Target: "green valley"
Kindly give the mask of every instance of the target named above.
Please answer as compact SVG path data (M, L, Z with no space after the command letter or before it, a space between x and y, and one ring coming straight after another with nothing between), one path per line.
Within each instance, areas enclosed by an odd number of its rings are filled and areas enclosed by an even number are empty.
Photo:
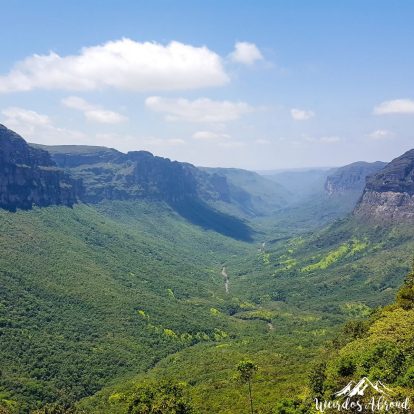
M385 380L411 393L410 336L394 337L390 325L406 329L411 325L411 279L400 289L413 257L414 231L406 217L412 201L400 193L401 181L410 179L406 167L414 165L414 153L410 151L386 166L359 162L327 173L325 186L299 197L267 177L238 169L205 169L140 152L123 153L99 147L30 147L21 137L2 126L3 197L0 213L0 336L1 342L0 411L9 414L57 414L66 413L123 414L244 413L254 404L254 414L313 414L312 398L330 393L355 374ZM391 360L404 358L395 374L387 363L389 351ZM240 381L240 366L253 369L248 380ZM380 169L363 189L361 182L376 169ZM377 311L392 302L399 290L399 304Z

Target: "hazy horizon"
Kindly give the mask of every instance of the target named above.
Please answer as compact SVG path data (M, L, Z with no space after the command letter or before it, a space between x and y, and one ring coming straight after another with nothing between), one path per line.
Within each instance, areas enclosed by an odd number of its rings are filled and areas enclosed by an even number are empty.
M346 164L334 165L320 165L312 166L290 167L288 166L284 168L255 169L244 168L240 167L231 166L214 165L208 166L204 165L194 164L196 167L203 168L215 168L238 169L243 169L255 172L261 175L269 175L289 171L294 171L301 172L313 170L327 170L335 168L339 168L343 166L357 162L369 162L365 160L359 159ZM114 149L124 153L129 152L125 151L119 150L113 147L106 146L100 145L85 145L80 143L78 144L58 144L55 146L65 146L69 147L76 146L104 148ZM42 144L35 142L27 142L31 145L38 145L53 146L55 145ZM173 159L171 160L185 163L190 161L183 159ZM390 162L391 159L387 160L376 160L370 162ZM146 151L141 149L131 149L130 151ZM150 152L156 156L161 156L154 152Z

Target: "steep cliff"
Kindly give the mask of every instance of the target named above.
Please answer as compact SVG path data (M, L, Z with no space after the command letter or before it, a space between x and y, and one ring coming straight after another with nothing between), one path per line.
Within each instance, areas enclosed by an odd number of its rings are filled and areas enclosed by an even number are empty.
M52 160L47 152L37 148L30 147L22 137L0 124L0 207L13 211L17 209L30 209L33 205L42 206L61 204L70 206L77 202L77 198L81 192L81 187L80 183L70 178L60 170Z
M357 162L338 168L329 173L325 183L325 191L330 195L342 194L348 192L359 192L361 195L365 186L367 177L379 171L385 167L386 163L378 161L372 163L362 162Z
M388 164L382 170L368 178L363 194L355 209L354 215L381 220L393 220L397 221L414 219L414 150L410 150L392 161Z
M226 177L210 174L190 164L170 160L166 158L158 157L146 151L133 151L125 154L113 149L102 147L80 146L41 146L37 145L36 148L41 148L48 151L55 162L74 178L82 181L84 190L81 200L87 203L98 203L105 200L138 200L142 199L166 202L177 212L188 220L203 227L217 231L235 238L250 239L250 229L241 219L233 216L242 216L243 206L234 204L234 200L229 196L230 190Z
M59 167L63 168L73 176L82 180L85 187L84 201L93 203L108 199L132 200L142 198L158 199L174 203L195 200L209 204L214 208L245 217L264 215L286 205L285 196L287 191L277 184L250 171L231 169L198 168L193 165L155 156L145 151L133 151L125 154L111 148L87 146L35 146L48 151Z

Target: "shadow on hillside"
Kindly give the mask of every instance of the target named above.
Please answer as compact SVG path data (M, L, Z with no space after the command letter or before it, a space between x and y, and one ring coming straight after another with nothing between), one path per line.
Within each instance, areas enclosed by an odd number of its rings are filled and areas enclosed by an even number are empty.
M212 230L229 237L239 240L248 242L252 241L253 229L242 220L236 217L223 213L212 208L200 201L187 201L178 203L170 203L170 206L181 216L192 223L201 227L206 230Z

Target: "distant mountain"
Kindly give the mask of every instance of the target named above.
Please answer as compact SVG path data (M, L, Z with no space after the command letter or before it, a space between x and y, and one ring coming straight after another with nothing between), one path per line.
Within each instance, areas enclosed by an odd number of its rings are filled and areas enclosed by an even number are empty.
M58 166L65 169L72 176L82 180L85 190L83 201L90 203L95 203L104 200L131 200L145 198L161 200L169 202L179 202L195 197L197 192L195 178L190 165L177 162L161 157L157 157L146 151L133 151L125 154L116 150L103 147L83 146L36 146L48 151Z
M125 154L114 149L96 146L44 146L34 145L49 152L55 162L69 174L82 182L84 186L84 194L82 200L87 203L97 203L107 200L141 200L164 201L182 216L193 223L239 239L250 240L250 229L244 222L232 215L230 209L220 211L211 203L218 200L231 205L228 184L225 177L212 176L190 164L179 162L156 156L146 151L132 151Z
M251 230L248 225L225 209L219 211L212 203L218 200L231 205L228 185L225 177L215 177L190 165L155 156L145 151L133 151L125 154L111 148L86 146L45 146L33 144L28 145L22 137L1 125L0 130L0 208L16 211L18 209L30 209L36 205L42 207L53 205L62 205L71 206L78 202L95 204L107 200L144 200L165 202L187 220L206 229L210 229L237 239L251 240Z
M297 228L302 232L304 228L309 230L345 216L353 211L362 194L365 183L366 176L386 165L380 162L372 163L358 162L341 167L328 169L327 168L283 171L270 175L264 175L264 177L281 185L289 191L290 197L285 197L288 201L286 207L272 215L272 224L276 223L278 228Z
M399 220L414 219L414 149L407 152L395 159L385 166L382 170L368 178L362 197L355 209L354 213L357 216L379 220Z
M268 215L284 207L292 200L293 193L280 184L269 178L252 171L233 168L200 168L209 174L213 179L218 180L222 177L226 178L227 188L228 200L237 206L239 210L248 216L263 216Z
M343 194L347 192L356 192L362 194L365 186L367 177L379 171L386 166L386 163L378 161L371 163L359 161L336 169L330 172L327 177L325 183L325 189L329 195Z
M323 192L325 181L329 173L330 169L326 168L321 168L319 169L293 170L282 171L264 175L264 177L277 183L283 187L291 193L291 201L295 201L302 200L314 194Z
M107 199L111 200L116 199L128 200L142 198L162 199L168 202L179 203L196 199L226 213L246 217L268 214L285 205L289 192L279 185L253 172L237 169L213 168L198 168L188 163L179 162L155 156L145 151L133 151L126 154L110 148L89 146L35 146L48 151L59 167L63 168L73 176L82 180L85 186L84 201L94 203Z
M61 204L70 206L77 202L78 197L82 195L81 186L79 182L70 178L59 169L46 151L29 146L23 138L4 126L0 124L0 207L13 211L17 209L30 209L33 205L42 206L56 205Z
M343 195L353 193L358 193L355 202L362 193L365 186L365 181L366 177L375 173L382 169L387 164L379 161L371 163L360 161L336 168L326 168L282 171L271 174L266 173L264 177L278 183L295 195L293 199L300 200L316 195L320 197L322 193L326 193L331 196Z

